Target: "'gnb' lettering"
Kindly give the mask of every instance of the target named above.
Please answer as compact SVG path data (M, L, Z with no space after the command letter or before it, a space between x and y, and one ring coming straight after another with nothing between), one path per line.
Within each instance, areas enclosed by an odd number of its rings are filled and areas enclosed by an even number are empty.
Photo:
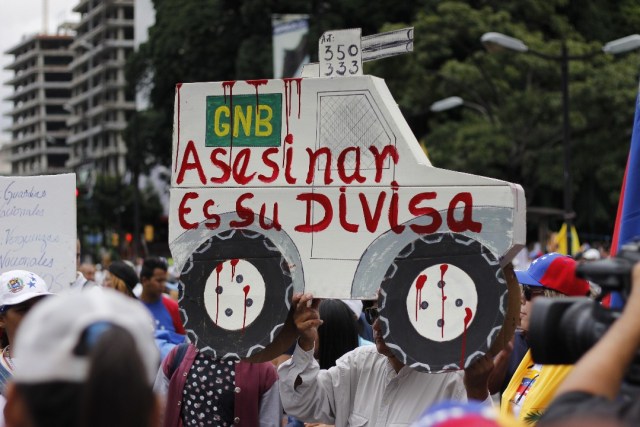
M210 147L275 147L280 146L281 133L282 105L281 94L264 94L260 93L259 98L253 95L208 96L206 100L206 127L205 146Z

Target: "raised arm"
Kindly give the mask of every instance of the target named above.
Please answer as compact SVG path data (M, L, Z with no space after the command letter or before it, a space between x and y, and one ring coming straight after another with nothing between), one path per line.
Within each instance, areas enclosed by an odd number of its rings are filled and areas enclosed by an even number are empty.
M253 355L249 358L244 360L251 363L258 363L270 361L276 358L284 353L294 344L298 337L299 333L294 320L294 314L301 309L297 307L302 303L304 305L313 298L311 295L298 293L293 295L290 311L283 327L274 340L274 341L258 353Z

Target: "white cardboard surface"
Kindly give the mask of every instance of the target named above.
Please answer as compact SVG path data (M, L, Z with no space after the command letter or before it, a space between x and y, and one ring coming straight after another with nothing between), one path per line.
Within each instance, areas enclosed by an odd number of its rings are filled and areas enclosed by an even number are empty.
M393 223L403 224L428 211L443 221L437 232L450 232L448 214L459 221L464 217L482 225L479 233L463 227L462 233L488 247L505 265L525 243L525 212L524 193L520 186L497 180L433 167L413 135L383 80L369 76L346 78L318 78L183 84L178 86L176 96L169 234L169 241L177 268L182 267L193 249L218 227L229 228L230 224L214 225L218 216L236 217L237 209L249 209L257 218L262 211L267 227L274 218L300 254L300 265L290 266L303 273L303 288L322 298L374 298L376 283L353 283L368 268L363 256L372 243L391 228ZM267 134L269 129L278 134L273 145L267 147L242 145L257 131ZM301 232L299 226L322 223L328 208L332 211L331 220L321 231ZM215 132L231 139L207 148L206 143ZM280 112L262 107L277 98L281 99ZM213 124L213 109L206 104L212 100L216 106L217 122ZM379 254L369 251L368 256L379 260ZM256 218L250 225L261 228ZM394 155L380 156L384 149ZM365 216L376 219L367 225ZM259 118L254 114L257 108L262 108ZM371 265L372 270L387 267ZM469 194L464 203L460 197ZM471 210L463 214L465 205Z
M24 177L0 177L0 268L0 272L18 269L32 271L41 276L54 292L65 290L76 277L76 219L75 174L63 174L59 175Z

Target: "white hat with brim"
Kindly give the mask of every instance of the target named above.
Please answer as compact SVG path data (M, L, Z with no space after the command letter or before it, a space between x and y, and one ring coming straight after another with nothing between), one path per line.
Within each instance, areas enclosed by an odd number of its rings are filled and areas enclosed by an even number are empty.
M109 289L105 289L101 292L84 292L62 295L55 298L48 298L35 306L28 314L21 324L17 334L13 351L15 362L14 380L18 383L34 384L58 381L81 383L87 379L90 366L90 358L85 354L78 354L77 349L91 327L98 325L101 329L105 325L114 325L124 329L130 334L135 342L135 348L125 349L113 349L117 351L137 352L144 365L149 384L152 385L156 376L160 360L154 337L155 325L150 313L139 301Z
M29 300L33 298L46 296L52 294L49 290L47 285L44 280L38 275L32 272L23 270L11 270L0 275L0 309L19 304Z

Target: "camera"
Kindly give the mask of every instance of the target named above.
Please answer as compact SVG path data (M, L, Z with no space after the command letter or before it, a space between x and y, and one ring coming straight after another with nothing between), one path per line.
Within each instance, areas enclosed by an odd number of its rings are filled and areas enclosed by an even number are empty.
M538 298L533 303L530 321L529 339L533 359L539 364L573 364L603 336L611 324L620 316L621 310L604 307L600 302L600 298L593 300L584 297ZM602 290L601 296L613 291L619 292L625 303L632 287L631 274L634 264L640 261L640 239L622 246L615 258L580 264L576 270L576 275L598 285ZM635 358L626 377L627 381L636 384L640 384L640 352Z

